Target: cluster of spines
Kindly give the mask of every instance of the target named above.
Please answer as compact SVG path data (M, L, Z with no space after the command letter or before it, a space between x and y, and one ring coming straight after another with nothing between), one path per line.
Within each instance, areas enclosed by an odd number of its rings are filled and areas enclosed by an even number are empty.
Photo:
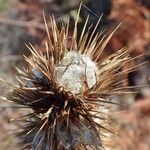
M23 123L22 131L17 135L20 135L22 142L27 148L40 149L81 149L79 148L88 149L89 146L99 149L104 145L101 139L102 130L109 132L111 132L101 124L104 119L105 123L109 120L107 116L109 114L104 115L101 110L101 103L106 103L115 104L115 102L108 101L106 97L112 94L123 93L122 88L122 83L125 78L124 74L131 70L123 71L119 71L125 63L131 60L129 57L129 52L124 48L120 50L116 53L102 60L98 60L102 52L117 28L112 32L108 38L107 38L100 33L95 34L101 18L98 21L91 35L90 34L90 29L86 32L88 16L79 40L77 43L77 26L79 15L79 10L73 31L72 37L68 37L69 29L69 18L67 25L63 25L59 28L57 25L54 16L50 17L50 30L44 16L48 38L48 42L45 43L46 47L45 53L36 50L31 44L27 46L31 52L31 57L29 58L25 56L25 60L28 62L29 66L28 70L24 71L18 70L21 74L18 78L19 84L20 86L11 93L12 100L18 104L31 108L33 112L21 118ZM92 59L92 61L96 63L98 70L96 74L97 81L95 85L78 94L73 93L70 91L59 85L59 81L57 80L55 68L60 62L64 56L68 51L77 51L77 53L86 55ZM98 122L94 120L98 118Z

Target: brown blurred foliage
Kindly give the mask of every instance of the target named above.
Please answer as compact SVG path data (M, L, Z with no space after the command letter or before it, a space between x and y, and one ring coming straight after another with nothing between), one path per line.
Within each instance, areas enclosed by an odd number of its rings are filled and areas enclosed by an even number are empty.
M122 112L117 116L119 121L120 123L121 121L121 126L119 130L119 132L121 139L119 144L121 145L122 149L123 150L149 150L150 144L150 118L149 120L150 112L150 99L145 99L137 102L129 109Z
M110 19L115 20L115 22L123 22L123 23L109 44L111 45L109 46L115 48L113 49L118 49L124 46L127 46L128 49L133 51L134 55L139 55L137 54L146 53L145 48L150 42L150 7L148 8L143 5L137 0L123 0L117 1L113 0L113 5L111 14Z

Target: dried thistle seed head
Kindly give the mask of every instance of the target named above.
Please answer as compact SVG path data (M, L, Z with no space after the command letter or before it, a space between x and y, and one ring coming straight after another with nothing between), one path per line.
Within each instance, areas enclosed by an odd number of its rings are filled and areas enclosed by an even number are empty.
M125 62L129 61L128 52L124 49L122 49L116 53L101 61L99 61L99 57L114 32L107 38L102 38L100 33L95 34L96 29L100 21L100 18L91 36L89 30L85 33L88 17L78 43L77 40L77 25L79 14L78 12L77 20L75 24L74 30L72 38L68 38L69 23L66 25L62 25L60 29L56 24L54 17L52 16L50 20L50 30L46 23L46 27L48 36L48 40L46 43L46 50L45 54L37 51L35 49L32 45L28 46L32 54L30 58L25 57L25 58L29 65L29 69L26 69L23 73L21 70L18 79L20 87L15 89L11 94L11 100L32 110L32 112L25 116L20 120L22 123L22 131L17 134L20 138L22 144L25 148L53 150L88 149L95 149L100 150L103 146L102 135L104 131L109 132L105 127L102 122L106 122L109 121L108 117L108 113L105 115L102 110L102 103L110 103L106 96L112 93L117 93L122 84L121 80L125 77L123 72L118 73L118 70L123 66Z

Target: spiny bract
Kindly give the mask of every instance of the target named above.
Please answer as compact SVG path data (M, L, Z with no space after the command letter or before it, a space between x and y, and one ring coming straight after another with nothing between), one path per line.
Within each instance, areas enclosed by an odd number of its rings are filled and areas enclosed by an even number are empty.
M112 32L108 38L103 38L101 33L95 33L99 23L100 18L92 33L86 29L89 17L88 16L79 40L77 42L77 24L79 16L79 12L76 20L74 30L72 37L69 37L69 20L66 25L62 24L61 27L58 27L53 16L50 17L50 27L46 23L46 28L48 36L48 40L46 43L46 48L45 53L38 51L30 44L28 47L32 54L29 58L25 57L26 61L28 62L29 68L23 72L18 69L20 74L18 77L19 87L13 90L13 91L10 95L13 102L20 104L32 109L33 112L21 118L22 124L22 131L17 134L25 149L52 150L68 150L91 149L96 149L98 150L103 148L102 136L103 131L109 132L103 125L102 121L108 119L107 114L103 114L103 103L111 103L107 98L109 94L117 93L122 85L122 81L125 77L125 71L119 72L117 71L129 60L128 51L124 49L119 50L118 52L100 61L99 58L103 50L115 31Z

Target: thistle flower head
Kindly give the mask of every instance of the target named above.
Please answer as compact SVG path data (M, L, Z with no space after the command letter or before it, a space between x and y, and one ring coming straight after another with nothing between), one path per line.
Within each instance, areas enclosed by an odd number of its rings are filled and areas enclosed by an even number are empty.
M46 26L48 36L48 40L45 45L46 45L45 53L36 50L31 44L27 46L31 52L31 57L25 57L25 59L30 66L23 72L19 70L20 74L18 77L20 87L15 89L11 94L11 98L14 102L27 107L31 109L33 112L22 118L22 131L17 134L25 148L29 148L43 150L55 150L92 149L102 149L103 145L101 138L102 130L106 130L101 123L102 121L108 118L101 112L103 108L101 104L105 102L108 103L107 97L109 94L117 92L117 88L122 84L120 80L124 79L123 72L118 73L118 70L122 67L125 62L129 60L128 53L125 49L123 49L103 60L99 60L100 55L114 32L107 38L102 38L100 33L95 34L98 25L100 21L100 18L91 36L89 30L86 33L86 28L88 20L88 16L79 40L77 42L77 25L79 14L79 12L75 24L74 31L72 37L69 37L68 33L69 27L69 22L65 25L58 27L53 16L50 17L50 27Z

